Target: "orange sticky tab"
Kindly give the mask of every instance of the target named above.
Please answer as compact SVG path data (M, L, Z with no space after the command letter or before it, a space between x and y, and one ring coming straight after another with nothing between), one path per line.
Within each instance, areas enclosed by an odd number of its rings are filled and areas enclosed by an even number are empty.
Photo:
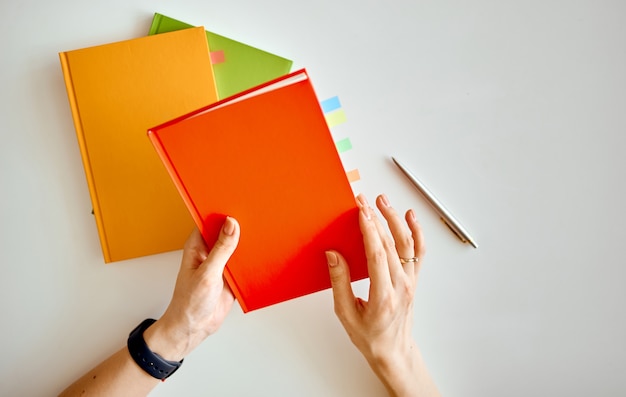
M360 180L360 175L358 169L354 169L352 170L347 172L346 174L350 183Z

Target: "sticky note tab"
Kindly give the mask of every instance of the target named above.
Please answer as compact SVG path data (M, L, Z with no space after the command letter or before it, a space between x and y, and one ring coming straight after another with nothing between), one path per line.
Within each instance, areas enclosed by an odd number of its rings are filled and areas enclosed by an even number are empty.
M350 140L349 138L345 138L336 142L335 143L338 153L342 153L351 149L352 149L352 145Z
M345 113L342 108L338 110L334 111L326 114L325 116L328 126L332 128L333 127L343 123L347 121Z
M360 175L358 169L354 169L352 170L347 172L346 174L350 183L360 180Z
M217 64L225 62L225 57L223 49L218 51L214 51L210 52L210 57L212 65L213 64Z
M338 97L336 96L325 100L320 103L323 113L328 113L338 109L341 108L341 105Z

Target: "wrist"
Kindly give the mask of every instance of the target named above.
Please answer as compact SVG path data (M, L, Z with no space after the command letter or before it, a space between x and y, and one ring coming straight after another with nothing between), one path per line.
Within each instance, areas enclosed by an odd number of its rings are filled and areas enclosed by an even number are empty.
M156 352L150 349L145 339L145 332L157 321L153 319L149 318L143 321L130 332L127 342L128 353L134 362L146 373L154 378L164 381L166 379L179 369L183 361L182 359L179 361L168 360Z
M416 385L419 380L422 365L421 354L415 342L412 339L397 349L382 351L378 354L371 354L366 356L368 363L374 372L384 385L392 396L404 396L413 395L410 390L415 390Z
M174 361L180 361L189 353L189 343L187 338L161 318L149 327L144 333L144 339L147 345L151 350L167 360Z

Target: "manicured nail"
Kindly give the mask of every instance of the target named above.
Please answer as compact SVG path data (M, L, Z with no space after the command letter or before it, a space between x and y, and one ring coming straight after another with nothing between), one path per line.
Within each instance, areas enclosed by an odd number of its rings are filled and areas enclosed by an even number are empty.
M369 204L366 198L363 194L360 194L356 197L358 202L361 207L368 207L369 205Z
M388 199L386 195L385 194L381 194L381 200L382 204L386 207L390 207L390 204Z
M325 253L327 260L327 262L330 267L334 267L338 265L338 259L335 253L328 251L325 252Z
M357 197L357 201L359 205L360 212L364 215L367 220L371 220L371 210L369 204L366 199L364 195L360 194Z
M235 230L235 222L232 217L227 217L223 226L223 231L225 235L231 236L234 234Z

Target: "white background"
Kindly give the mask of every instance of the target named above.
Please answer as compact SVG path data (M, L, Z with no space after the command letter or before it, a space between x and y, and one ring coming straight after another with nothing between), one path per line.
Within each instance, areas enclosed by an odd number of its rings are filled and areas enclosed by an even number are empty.
M145 317L159 317L169 301L179 263L180 251L108 265L103 262L57 52L147 35L153 12L160 12L295 60L294 68L307 67L321 100L338 94L349 121L332 129L337 138L350 137L354 148L342 156L347 169L358 168L363 178L352 187L371 198L384 191L399 210L414 208L423 225L428 249L416 295L414 334L440 390L447 396L626 396L626 351L624 230L626 119L626 3L620 0L389 1L323 0L304 2L274 0L182 1L117 0L97 1L2 1L0 8L0 394L10 396L52 396L124 344L129 331ZM154 390L154 396L380 396L386 393L335 319L329 290L245 315L235 306L220 331L189 356L180 372ZM480 245L476 250L457 241L388 159L392 154L408 165L464 223ZM367 281L354 285L360 295L367 292Z

